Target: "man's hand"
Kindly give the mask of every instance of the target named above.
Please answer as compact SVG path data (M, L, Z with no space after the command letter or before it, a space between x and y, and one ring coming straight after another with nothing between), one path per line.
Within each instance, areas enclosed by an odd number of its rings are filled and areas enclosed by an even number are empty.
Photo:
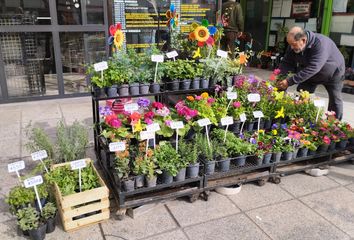
M277 83L277 88L282 91L285 91L288 87L288 82L285 78L285 80L283 80Z

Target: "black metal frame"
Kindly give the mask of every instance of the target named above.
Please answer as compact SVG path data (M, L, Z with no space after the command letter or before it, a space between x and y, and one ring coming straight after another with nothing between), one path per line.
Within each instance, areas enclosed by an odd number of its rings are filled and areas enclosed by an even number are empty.
M103 0L104 24L87 24L87 17L86 13L85 0L81 0L81 7L82 25L58 25L57 14L56 0L49 0L49 8L51 20L51 25L22 25L0 26L0 33L12 33L16 32L20 33L29 32L43 32L52 34L55 62L58 87L58 95L42 96L37 96L9 98L5 73L5 66L0 48L0 82L1 92L0 103L5 103L27 101L41 100L72 97L85 96L90 95L87 92L83 93L65 94L64 87L63 72L61 59L62 57L60 46L59 32L80 32L84 33L84 43L87 48L87 41L86 34L92 32L104 32L106 40L108 36L108 25L112 22L108 20L108 1L112 0ZM106 42L106 56L108 59L109 53L109 47ZM85 61L88 62L88 52L85 47ZM86 79L87 83L89 83L89 79Z

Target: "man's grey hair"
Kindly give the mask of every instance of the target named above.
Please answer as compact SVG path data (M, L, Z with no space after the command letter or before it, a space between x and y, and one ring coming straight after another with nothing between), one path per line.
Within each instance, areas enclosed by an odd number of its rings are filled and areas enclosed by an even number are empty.
M304 29L298 26L294 26L296 27L291 28L288 34L288 36L289 36L293 37L295 41L299 41L302 38L307 37L307 35Z

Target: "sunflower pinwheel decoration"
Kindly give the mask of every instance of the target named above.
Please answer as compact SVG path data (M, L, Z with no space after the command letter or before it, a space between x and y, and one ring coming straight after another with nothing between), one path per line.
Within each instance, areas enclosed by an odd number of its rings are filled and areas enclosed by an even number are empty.
M177 13L176 14L176 9L173 3L172 5L171 3L170 8L166 13L167 21L166 26L167 24L167 26L172 28L172 29L178 26L178 17L179 17Z
M111 35L108 40L109 45L111 45L113 42L117 49L119 49L123 46L124 38L124 34L122 30L122 27L120 23L115 24L117 25L111 25L109 29L110 35Z
M192 26L193 31L189 34L189 39L193 41L196 40L198 45L198 47L203 47L205 44L210 47L214 45L215 43L214 35L216 34L217 30L217 28L213 26L209 26L209 24L208 20L204 19L203 18L201 25L200 25L197 23L193 23Z

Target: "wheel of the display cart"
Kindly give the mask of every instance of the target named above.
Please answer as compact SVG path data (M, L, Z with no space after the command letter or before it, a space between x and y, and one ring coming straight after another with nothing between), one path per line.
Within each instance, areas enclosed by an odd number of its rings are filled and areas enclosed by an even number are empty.
M204 201L208 201L209 195L210 195L210 191L205 191L202 193L202 197Z
M117 220L123 220L125 217L127 209L123 208L125 209L121 209L117 210L116 215Z
M264 186L266 182L267 179L261 179L257 181L258 186Z
M189 196L189 202L192 203L196 201L199 197L200 194L198 193L196 193Z
M281 178L279 177L273 177L272 180L273 183L278 184L281 182Z

